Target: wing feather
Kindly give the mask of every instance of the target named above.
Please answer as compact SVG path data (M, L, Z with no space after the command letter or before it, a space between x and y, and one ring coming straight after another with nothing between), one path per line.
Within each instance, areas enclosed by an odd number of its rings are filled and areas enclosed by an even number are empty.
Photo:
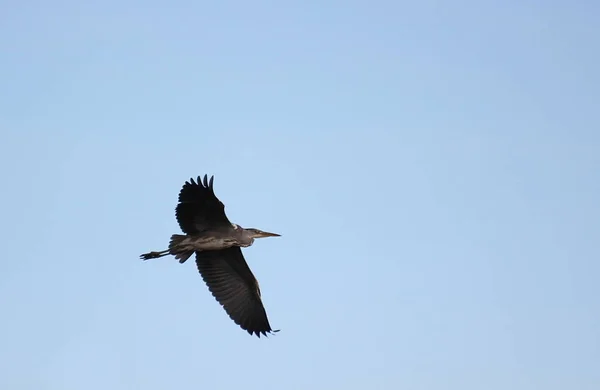
M198 269L210 292L222 306L231 319L244 330L251 334L255 334L259 337L276 331L271 329L266 312L261 299L260 289L257 281L247 264L244 258L240 247L232 247L224 250L196 252L196 261Z
M208 229L215 229L221 227L229 227L231 223L225 214L224 205L216 196L214 192L213 182L214 176L209 179L206 174L203 181L199 175L196 181L192 178L183 185L180 191L176 208L176 218L182 231L187 234L197 234Z

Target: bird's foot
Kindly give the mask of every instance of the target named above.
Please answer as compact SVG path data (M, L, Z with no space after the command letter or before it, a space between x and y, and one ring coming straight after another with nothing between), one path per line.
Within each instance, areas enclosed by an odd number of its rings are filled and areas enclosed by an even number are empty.
M145 260L157 258L164 256L166 254L163 252L150 252L148 253L143 254L139 257L144 260Z

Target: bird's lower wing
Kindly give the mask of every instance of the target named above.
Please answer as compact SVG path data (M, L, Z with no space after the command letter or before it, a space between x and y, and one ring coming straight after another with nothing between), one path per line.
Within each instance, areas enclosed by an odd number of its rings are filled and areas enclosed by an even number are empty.
M239 247L232 247L227 249L216 251L208 251L196 252L196 261L199 272L212 294L223 307L231 319L243 329L250 333L258 336L273 332L269 323L266 312L262 303L258 283L247 264Z

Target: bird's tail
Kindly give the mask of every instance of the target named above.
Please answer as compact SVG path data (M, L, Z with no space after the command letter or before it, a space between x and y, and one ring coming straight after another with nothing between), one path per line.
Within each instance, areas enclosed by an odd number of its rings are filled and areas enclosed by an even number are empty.
M169 244L169 252L173 255L178 259L180 263L184 263L194 252L193 251L185 250L178 248L182 243L186 237L185 235L173 234L171 237Z

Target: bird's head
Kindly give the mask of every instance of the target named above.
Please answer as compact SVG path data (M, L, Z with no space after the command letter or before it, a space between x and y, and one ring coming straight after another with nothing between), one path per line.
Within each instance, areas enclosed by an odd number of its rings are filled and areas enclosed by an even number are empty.
M253 238L276 237L280 237L280 234L272 233L253 228L248 228L244 230L251 234L249 235Z

